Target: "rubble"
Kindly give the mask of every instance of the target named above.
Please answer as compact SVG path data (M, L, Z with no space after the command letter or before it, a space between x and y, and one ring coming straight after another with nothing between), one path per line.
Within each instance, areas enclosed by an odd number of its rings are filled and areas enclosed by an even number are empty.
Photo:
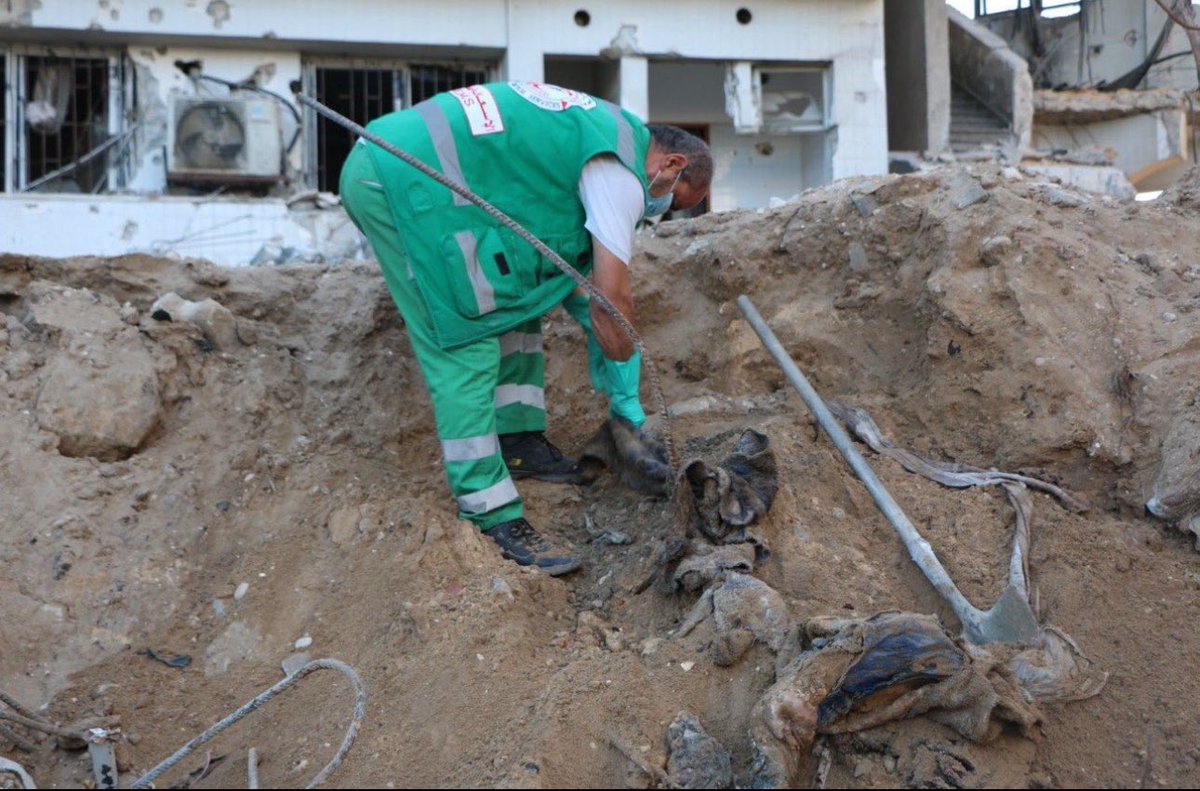
M724 509L682 535L675 502L601 475L589 488L521 482L529 520L587 560L575 578L557 581L512 564L462 521L446 490L424 385L377 267L296 265L229 271L193 261L147 257L47 260L0 256L0 546L4 689L65 723L110 713L139 738L124 745L133 769L149 767L279 674L300 636L360 669L376 701L338 783L554 787L725 782L724 748L734 784L768 776L765 711L773 711L784 740L814 732L809 753L778 753L776 777L809 770L829 786L984 785L1185 785L1194 775L1195 638L1179 617L1200 605L1192 537L1144 515L1145 501L1189 488L1199 279L1192 264L1200 220L1186 198L1127 204L987 162L837 183L776 209L666 222L642 233L633 267L636 316L672 404L689 404L671 422L681 457L704 459L719 505L721 467L747 428L769 438L776 479L768 510L749 528L772 552L762 559L751 542L711 543L746 528L720 519L762 509ZM976 464L980 476L1006 469L1086 496L1091 510L1060 508L1033 490L1037 519L1026 559L1050 628L1033 644L983 660L952 638L958 625L805 413L733 303L746 291L823 396L867 410L884 436L933 464ZM949 491L880 456L871 463L972 601L994 602L1008 570L1014 515L1002 490ZM924 643L936 656L974 667L972 690L992 689L1001 704L911 707L951 679L908 678L890 701L871 695L845 646L887 610L944 626ZM313 686L250 724L266 781L329 759L350 715L338 682ZM591 392L578 329L554 313L544 321L551 439L576 454L608 411ZM142 438L107 439L100 457L67 455L41 418L100 405L156 416ZM166 293L220 304L255 335L220 348L198 325L152 318L152 305ZM83 757L43 744L18 759L43 786L79 786L91 775ZM182 671L132 656L142 646L168 647L196 658ZM244 762L215 765L212 786L244 783ZM915 715L847 733L840 726L899 709ZM826 660L831 678L820 700L805 684ZM821 703L838 689L837 715L817 734ZM156 388L157 398L134 410L137 380ZM1116 674L1099 695L1075 703L1106 670ZM1050 204L1050 188L1082 200L1074 209ZM681 744L707 744L711 760L694 761ZM960 211L961 189L988 196ZM1031 699L1009 705L1011 688L1027 690ZM1021 733L1038 714L1036 739ZM247 747L233 731L227 750Z

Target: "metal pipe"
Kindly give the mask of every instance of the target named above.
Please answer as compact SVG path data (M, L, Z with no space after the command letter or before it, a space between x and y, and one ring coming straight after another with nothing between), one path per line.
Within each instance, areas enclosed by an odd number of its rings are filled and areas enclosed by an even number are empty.
M851 439L780 343L746 295L738 297L737 303L748 323L752 327L837 449L863 483L879 508L901 537L912 559L939 593L954 610L968 631L971 626L963 615L981 620L985 614L970 603L955 585L928 542L920 535L877 477L867 462L853 445Z

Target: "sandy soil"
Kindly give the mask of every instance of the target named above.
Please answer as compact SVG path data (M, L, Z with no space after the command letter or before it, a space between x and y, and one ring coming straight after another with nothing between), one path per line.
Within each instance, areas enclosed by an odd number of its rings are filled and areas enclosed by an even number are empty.
M774 658L759 645L730 667L714 665L710 627L669 639L697 596L638 590L672 521L671 503L625 490L608 476L590 487L521 484L532 523L587 557L585 571L558 581L515 566L456 516L443 480L427 397L398 316L373 266L221 270L205 263L144 258L37 260L0 257L0 360L0 689L62 721L107 714L121 717L123 771L136 775L277 679L298 638L311 636L310 655L341 658L359 670L370 691L364 731L333 781L337 786L650 786L653 782L609 743L612 736L652 765L665 766L667 724L687 710L732 752L735 774L748 770L751 708L774 679ZM712 215L645 231L634 266L638 322L662 368L681 446L751 426L772 438L783 487L762 529L773 555L755 574L780 592L795 619L896 609L935 613L956 624L742 319L732 300L747 292L821 393L867 409L896 443L933 458L1038 475L1086 496L1093 508L1077 515L1036 494L1030 566L1042 616L1068 633L1111 678L1098 697L1048 706L1032 739L1011 733L982 748L928 722L909 723L924 739L973 753L961 785L1194 787L1199 779L1200 560L1187 533L1143 515L1167 432L1194 405L1200 330L1200 215L1186 194L1133 205L1085 195L1014 172L988 168L841 182L773 211ZM321 674L211 743L212 757L226 756L197 787L244 787L245 748L258 747L264 785L301 786L332 755L352 711L348 684ZM876 471L973 601L987 607L1003 587L1014 518L1001 491L948 491L875 456ZM589 389L579 330L560 312L545 320L550 436L568 450L580 448L606 415ZM890 787L937 781L900 753L894 735L830 741L830 786ZM212 297L236 316L236 333L216 344L190 323L155 320L149 306L169 290L195 301ZM27 765L43 787L80 786L90 774L86 756L43 742L31 756L0 740L0 753ZM182 671L137 655L142 648L193 657ZM166 778L174 783L206 762L201 753ZM606 528L629 534L627 546L595 537Z

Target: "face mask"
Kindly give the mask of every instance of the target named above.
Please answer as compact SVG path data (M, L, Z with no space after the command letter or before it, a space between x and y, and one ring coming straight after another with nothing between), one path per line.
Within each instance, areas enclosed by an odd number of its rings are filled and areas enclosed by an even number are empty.
M647 196L643 215L643 219L654 217L661 215L670 209L674 198L673 191L681 177L682 171L677 175L669 190L662 196L656 198ZM661 169L651 182L647 189L647 194L654 185L661 174Z

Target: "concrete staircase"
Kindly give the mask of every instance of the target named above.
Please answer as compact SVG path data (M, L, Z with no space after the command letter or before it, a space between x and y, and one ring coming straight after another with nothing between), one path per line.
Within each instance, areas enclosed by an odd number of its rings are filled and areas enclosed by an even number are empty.
M1012 138L1011 126L957 84L952 84L951 97L950 146L955 153L978 149L982 146L1010 142Z

